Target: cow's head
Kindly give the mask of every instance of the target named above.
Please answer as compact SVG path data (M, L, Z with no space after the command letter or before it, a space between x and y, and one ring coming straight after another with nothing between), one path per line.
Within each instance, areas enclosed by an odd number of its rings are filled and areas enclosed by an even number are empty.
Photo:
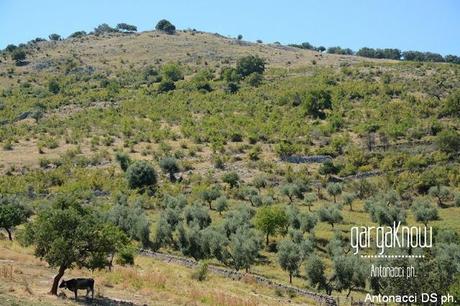
M59 288L67 288L67 283L64 279L59 286Z

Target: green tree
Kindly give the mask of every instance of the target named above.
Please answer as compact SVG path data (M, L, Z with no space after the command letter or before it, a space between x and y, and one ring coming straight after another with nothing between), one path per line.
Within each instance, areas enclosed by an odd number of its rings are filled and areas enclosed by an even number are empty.
M266 245L269 246L269 236L275 234L284 230L288 222L287 216L284 210L279 207L273 206L266 206L259 209L256 214L254 223L257 229L258 229L266 235Z
M35 245L35 255L41 259L46 261L50 266L58 268L58 273L54 278L50 293L56 296L59 282L66 270L75 266L93 269L106 267L109 263L108 259L113 249L113 236L106 236L106 223L101 222L101 218L91 209L83 207L75 202L70 205L59 205L55 203L53 207L40 211L36 218L26 226L24 241L26 245Z
M173 63L167 63L161 67L161 73L164 79L167 80L174 82L181 80L184 78L182 70L177 64Z
M26 55L25 51L20 48L16 48L11 54L12 61L13 59L18 67L19 66L23 64L26 59Z
M58 34L54 33L49 35L49 39L52 41L57 41L61 40L61 36Z
M156 30L164 32L171 35L175 33L176 29L176 28L172 23L165 19L161 19L157 24L155 28Z
M343 189L342 188L342 184L338 183L331 183L327 185L326 189L330 196L333 196L334 202L335 203L337 203L336 198L337 196L341 194Z
M325 266L321 259L315 255L311 255L308 259L305 265L305 273L312 287L314 287L320 290L327 288L327 281L325 273Z
M150 223L147 217L145 212L142 208L139 203L136 203L132 206L129 205L126 198L122 197L121 201L115 204L107 214L106 219L111 223L117 226L127 234L130 238L141 242L143 246L150 246Z
M221 196L217 198L215 202L216 202L216 209L219 213L221 215L223 211L225 211L228 207L228 201L226 197L225 196Z
M30 209L28 209L25 205L21 204L19 200L15 197L9 196L5 196L0 194L0 228L2 228L7 232L9 240L13 240L12 236L12 232L15 227L26 222L31 213Z
M350 295L351 291L359 288L364 290L366 283L366 279L367 269L365 264L356 256L338 256L333 259L334 273L334 286L336 290L340 291L348 289L347 297Z
M250 75L252 73L257 73L262 74L265 70L265 61L261 58L257 56L251 55L238 59L236 69L237 73L243 77L243 78Z
M441 208L445 207L445 202L451 197L451 193L448 187L439 185L435 186L432 186L428 191L428 192L431 196L436 198L439 206Z
M222 177L222 181L225 183L229 184L230 188L234 188L234 187L238 186L239 182L240 179L238 174L235 172L226 172Z
M318 214L320 221L325 222L330 224L333 229L334 225L334 224L339 223L343 221L343 218L341 213L339 209L336 205L330 205L321 208L318 210Z
M159 163L160 167L165 173L169 174L169 178L171 182L175 182L176 180L175 174L180 170L177 160L173 157L168 157L161 159Z
M278 245L278 261L282 269L289 273L289 281L292 285L292 275L298 272L302 257L299 247L295 243L290 240L285 239L281 241Z
M294 183L290 183L283 186L282 185L281 192L282 194L288 197L290 203L292 203L294 198L303 199L303 191L301 187L300 189L300 186Z
M350 211L353 211L353 207L352 206L354 201L356 197L357 196L353 193L348 193L343 196L343 203L344 205L348 205L350 207Z
M300 221L300 228L303 232L307 232L311 233L315 227L318 221L316 215L311 213L301 213L299 217Z
M212 210L212 202L219 198L221 196L221 192L220 191L216 186L209 188L201 192L200 195L201 199L209 205L209 209Z
M226 248L226 254L225 264L232 267L237 270L244 269L248 272L251 265L253 265L257 258L259 254L261 247L261 243L257 236L255 232L247 227L241 227L236 230L236 232L230 236L229 242Z
M426 226L427 226L428 222L431 221L436 220L439 218L437 208L431 204L428 200L419 198L415 200L411 207L411 208L416 219L416 221L421 222Z
M151 164L146 161L135 161L130 165L126 171L125 175L128 182L130 188L139 188L143 189L149 187L153 187L157 182L157 175L155 170Z
M120 31L131 33L133 32L137 32L137 27L133 25L130 25L126 23L119 23L118 25L117 23L116 29Z

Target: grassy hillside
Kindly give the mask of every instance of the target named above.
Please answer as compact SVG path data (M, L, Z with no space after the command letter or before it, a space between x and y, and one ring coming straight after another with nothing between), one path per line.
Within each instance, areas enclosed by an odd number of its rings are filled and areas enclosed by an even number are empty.
M334 256L347 253L350 227L354 225L376 225L383 222L372 208L382 201L388 205L377 208L393 216L395 211L410 224L423 225L415 213L420 201L428 202L439 217L428 221L434 228L460 234L460 199L459 134L460 66L451 64L399 62L328 54L278 45L249 43L212 34L192 31L179 31L174 36L152 31L135 34L108 34L32 44L26 48L27 64L18 67L4 51L0 64L0 195L16 197L36 214L51 207L62 196L76 198L82 205L109 214L125 194L129 207L139 207L150 223L149 239L160 252L189 255L180 245L181 227L172 227L170 237L159 239L169 212L184 219L178 221L189 235L196 229L187 220L187 213L197 204L213 221L197 231L198 235L214 234L247 210L249 233L256 236L260 250L249 271L287 283L289 278L278 262L277 244L284 239L313 244L293 279L293 285L315 291L326 292L311 283L305 269L308 257L313 253L324 262L326 277L334 276ZM113 272L73 269L64 276L94 275L99 296L155 305L192 303L198 305L229 305L286 304L291 297L256 284L235 282L213 275L203 282L192 280L189 269L137 256L132 267L116 266ZM0 234L0 259L1 277L0 298L27 300L31 303L68 304L69 300L55 299L46 295L55 271L33 257L33 250L7 241L6 231ZM131 187L119 162L122 156L132 164L145 159L158 173L157 184L147 192ZM262 207L278 207L287 214L288 223L271 235L267 247L259 227L252 231ZM226 73L248 54L258 56L266 61L264 74L252 74L242 78ZM331 225L321 216L325 207L336 207L342 218ZM301 230L299 216L315 216L318 222L310 232ZM286 156L321 156L326 159L305 163L289 163ZM365 287L353 288L349 296L360 299L371 289L368 281ZM333 289L332 295L345 300L349 287ZM203 253L201 257L217 265L227 264L215 256ZM164 165L167 158L178 167L171 176ZM292 297L292 303L312 303L300 297ZM235 186L224 176L237 173ZM221 206L217 196L225 197L227 206ZM20 225L14 235L19 237L25 225ZM12 264L16 272L11 276L7 271ZM167 91L161 86L174 85ZM174 72L178 79L169 80Z

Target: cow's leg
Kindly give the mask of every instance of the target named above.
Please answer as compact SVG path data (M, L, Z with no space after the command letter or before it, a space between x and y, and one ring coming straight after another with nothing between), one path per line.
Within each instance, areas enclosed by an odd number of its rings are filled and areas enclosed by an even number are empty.
M77 293L77 289L74 289L75 300L78 300Z
M94 287L91 287L92 297L92 301L94 298Z

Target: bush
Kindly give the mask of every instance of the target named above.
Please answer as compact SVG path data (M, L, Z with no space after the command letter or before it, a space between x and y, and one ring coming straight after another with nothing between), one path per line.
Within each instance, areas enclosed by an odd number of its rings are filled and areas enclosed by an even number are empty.
M257 56L249 55L251 56L246 56L241 58L237 61L237 65L236 69L237 73L243 77L243 78L253 73L257 73L262 74L265 70L265 61L259 57Z
M192 274L192 279L200 281L203 281L207 279L208 271L208 263L206 262L201 261L198 266Z
M129 155L123 152L117 152L115 156L116 161L119 163L121 169L122 169L125 173L128 168L131 162Z
M26 54L25 51L19 48L18 48L14 50L11 55L12 60L14 60L17 66L22 65L24 62L26 58Z
M252 73L246 77L246 80L248 84L254 87L257 87L262 83L263 77L261 73L257 73L255 72L253 73Z
M134 265L135 250L134 248L130 246L125 246L127 247L124 247L120 250L119 251L117 256L116 263L123 266L128 265Z
M460 135L456 131L449 129L450 130L445 130L441 132L437 135L436 142L440 150L446 153L448 153L452 154L460 151Z
M172 157L167 157L160 160L159 164L161 168L165 173L169 174L169 178L171 182L174 182L176 180L175 173L179 172L179 167L178 163L176 159Z
M125 175L127 179L130 188L138 188L153 187L157 182L157 175L155 170L151 164L145 161L136 161L130 165L127 169Z
M176 89L175 83L169 80L164 80L159 83L157 91L159 92L157 93L162 93L174 90Z
M230 185L230 188L232 188L236 187L239 183L239 177L237 173L235 172L228 172L222 176L222 181Z
M225 84L224 89L225 93L232 94L237 93L239 89L239 87L237 83L233 82L228 82L230 83L226 83L226 86Z
M60 86L57 80L53 79L48 82L48 89L51 93L55 94L59 93L60 89Z
M172 34L174 34L176 30L176 28L172 23L165 19L161 19L157 24L155 28L156 30L164 32L171 35Z
M181 68L176 64L172 63L168 63L168 64L163 65L161 69L161 73L164 79L170 81L175 82L184 78Z

